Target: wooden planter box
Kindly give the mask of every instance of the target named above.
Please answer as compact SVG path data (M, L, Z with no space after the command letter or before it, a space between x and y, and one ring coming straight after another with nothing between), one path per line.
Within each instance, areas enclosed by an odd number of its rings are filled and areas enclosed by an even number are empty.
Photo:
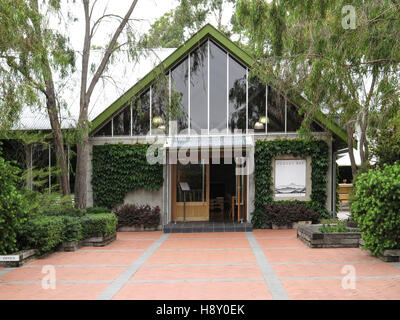
M322 233L318 230L323 224L317 224L315 225L304 225L300 226L297 230L297 237L303 242L312 248L355 248L359 247L359 243L361 236L361 232L351 232L350 233L351 228L348 228L350 232L337 233Z
M135 232L152 231L158 231L162 230L162 226L160 225L156 227L145 227L142 225L138 226L125 226L119 227L117 231L120 232Z
M64 242L59 246L58 251L60 251L73 252L78 250L82 247L85 246L102 247L107 245L116 240L116 233L113 234L105 238L103 234L100 234L95 237L93 237L79 241L68 242Z
M102 234L97 235L96 237L92 237L87 239L82 240L82 246L87 246L102 247L107 245L116 240L116 233L106 237Z
M13 254L7 255L0 255L0 266L9 267L19 267L34 259L35 259L36 256L34 248L30 250L24 250Z
M288 229L299 229L297 228L301 225L311 225L312 221L297 221L299 222L295 222L290 225L286 225L280 226L273 224L272 223L272 228L273 230Z
M393 249L389 250L384 250L382 254L378 256L380 259L386 262L400 262L400 249ZM359 244L359 248L362 249L365 244L364 240L361 238L360 237Z

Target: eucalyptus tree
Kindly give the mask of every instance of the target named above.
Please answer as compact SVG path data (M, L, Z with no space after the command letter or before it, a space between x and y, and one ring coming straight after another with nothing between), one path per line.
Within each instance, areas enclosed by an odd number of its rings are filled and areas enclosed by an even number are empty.
M83 0L84 17L83 49L82 56L81 86L80 89L80 109L77 129L82 135L77 144L77 161L75 185L75 195L77 208L86 208L87 192L87 175L89 156L89 125L88 112L91 98L94 90L100 79L103 75L113 53L120 49L124 45L128 45L131 49L135 44L133 29L129 27L130 18L138 0L133 0L130 5L124 17L122 17L104 12L105 13L96 19L93 14L97 1ZM91 66L95 66L90 61L91 51L93 47L93 38L100 23L111 17L113 17L119 20L119 24L113 33L110 40L103 48L102 56L99 63L95 68L95 72L89 79ZM117 43L121 34L128 25L127 36L127 41L121 44Z
M57 160L60 170L60 184L61 192L65 195L70 193L66 155L64 147L64 140L61 128L60 117L60 102L56 93L54 78L54 72L63 77L74 69L74 53L68 45L67 39L60 33L47 27L47 18L40 12L38 0L18 0L12 1L0 0L0 66L1 90L0 101L1 129L6 130L18 121L20 113L25 106L33 106L37 108L43 108L43 100L50 120L52 133L56 149ZM58 0L47 2L47 9L56 12L60 9Z
M369 140L373 139L376 133L399 109L400 20L398 16L400 11L400 3L394 0L378 0L372 1L356 0L351 2L351 7L345 0L322 0L318 1L304 0L271 1L257 0L239 0L236 8L234 30L241 33L248 47L258 59L253 69L257 75L270 83L283 93L303 102L304 110L308 118L315 112L322 111L347 129L348 145L353 174L357 172L353 151L353 140L356 129L360 130L360 153L363 166L368 163Z
M228 35L230 34L228 26L224 25L222 20L224 11L228 4L234 4L235 0L179 0L178 6L166 13L155 21L151 26L149 31L143 36L140 42L143 47L153 48L157 47L172 48L176 48L183 44L183 43L206 24L208 20L214 18L217 24L218 29Z

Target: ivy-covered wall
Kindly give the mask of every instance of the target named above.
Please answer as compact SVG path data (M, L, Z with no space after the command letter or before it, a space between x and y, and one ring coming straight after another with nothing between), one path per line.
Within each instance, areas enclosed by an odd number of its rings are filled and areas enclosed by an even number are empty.
M327 174L329 166L329 148L326 142L322 140L312 139L305 140L301 139L279 140L270 141L264 140L259 140L256 142L254 159L255 163L254 177L255 189L255 197L254 201L255 209L252 216L252 223L255 228L262 228L264 225L264 219L265 205L274 203L273 196L273 191L272 162L273 158L279 155L292 155L296 157L304 157L311 156L311 163L312 171L311 175L312 187L309 204L312 208L320 213L320 217L329 217L329 213L326 209L327 191Z
M98 146L93 146L92 161L93 170L92 175L93 198L95 206L104 206L111 208L118 204L122 204L125 196L130 191L140 189L144 189L150 191L158 191L163 185L163 166L160 164L150 165L146 159L146 154L149 144L126 145L122 144L109 144Z

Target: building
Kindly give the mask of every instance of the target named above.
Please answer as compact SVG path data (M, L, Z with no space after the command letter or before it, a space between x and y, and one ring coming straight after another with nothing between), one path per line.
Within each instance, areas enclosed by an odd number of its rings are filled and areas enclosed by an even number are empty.
M212 26L207 25L173 52L156 67L96 117L92 122L90 137L90 160L87 181L87 206L105 205L112 206L123 202L148 204L161 207L163 227L177 222L210 221L231 221L250 222L254 211L261 202L256 200L263 195L271 200L323 201L322 206L331 212L334 208L336 186L334 151L344 146L347 138L343 130L320 113L310 125L314 141L324 141L320 150L304 144L304 150L297 146L301 143L297 132L303 119L299 112L299 103L307 103L303 98L285 97L270 86L251 76L251 67L255 62L253 58ZM284 149L276 149L270 159L266 159L268 166L260 170L261 148L274 143L281 143ZM314 156L322 157L322 164L316 164ZM263 178L269 180L269 185L263 184Z

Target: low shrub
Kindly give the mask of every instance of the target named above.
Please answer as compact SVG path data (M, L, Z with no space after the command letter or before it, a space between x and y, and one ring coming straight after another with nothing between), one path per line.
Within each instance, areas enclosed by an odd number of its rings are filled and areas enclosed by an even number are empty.
M151 207L147 205L123 204L125 205L118 206L114 211L118 219L118 227L129 226L143 226L147 228L158 227L160 223L160 209L157 205L156 207Z
M83 231L80 217L62 216L64 229L63 234L63 239L64 241L73 242L78 241L83 239Z
M345 221L339 221L335 224L323 224L322 227L318 228L321 233L335 233L354 232L360 232L360 230L355 228L352 228L348 229L347 224Z
M279 201L272 204L268 204L265 206L264 219L264 227L271 227L272 224L279 226L284 226L286 225L291 226L292 223L299 221L311 221L314 223L318 221L319 217L319 213L311 208L308 204L300 201Z
M87 214L80 218L82 229L83 238L87 239L88 238L99 236L101 234L106 237L111 235L115 233L118 220L115 214L109 213L104 214Z
M111 210L106 207L90 207L86 209L86 213L89 214L94 214L109 213L110 211Z
M19 230L18 241L22 249L36 249L38 254L42 254L50 251L54 249L63 241L64 227L64 222L62 217L37 216L24 223Z
M71 216L80 217L84 215L86 211L75 208L71 196L63 196L57 193L46 194L48 193L42 195L40 203L40 207L39 210L41 215L50 216Z
M395 249L400 248L400 162L392 166L387 165L380 169L371 170L358 176L355 185L355 190L353 200L351 204L352 217L358 222L358 226L361 230L366 249L370 250L374 255L378 255L387 249Z

